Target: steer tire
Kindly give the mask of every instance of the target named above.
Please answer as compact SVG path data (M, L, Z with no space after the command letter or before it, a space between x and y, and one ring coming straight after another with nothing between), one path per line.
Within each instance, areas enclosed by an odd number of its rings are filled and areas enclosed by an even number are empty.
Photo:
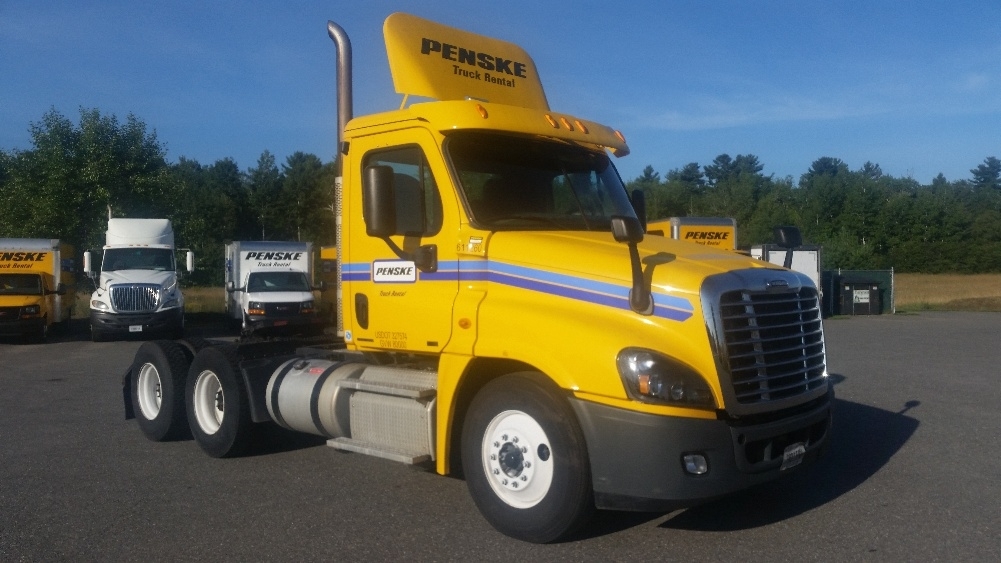
M209 455L217 458L238 456L245 452L250 442L254 425L251 419L248 397L239 370L236 347L230 344L205 348L197 352L190 366L185 391L185 400L189 427L197 443Z
M185 413L184 394L184 384L190 361L183 348L174 342L166 340L145 341L136 352L131 368L131 398L133 409L140 428L147 438L154 441L167 441L185 438L189 436Z
M587 522L594 510L589 461L584 437L569 403L556 386L538 372L520 372L500 377L485 385L473 399L463 426L461 447L462 467L470 494L481 513L497 530L513 538L536 543L546 543L568 539Z

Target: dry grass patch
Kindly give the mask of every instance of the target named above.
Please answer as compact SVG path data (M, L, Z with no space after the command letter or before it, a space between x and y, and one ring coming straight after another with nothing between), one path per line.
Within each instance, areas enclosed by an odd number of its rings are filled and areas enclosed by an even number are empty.
M185 311L192 313L221 313L225 312L225 290L221 287L189 287L182 290L185 301Z
M972 275L950 274L895 274L895 301L897 310L945 310L968 311L988 311L1001 312L1001 274L978 274Z

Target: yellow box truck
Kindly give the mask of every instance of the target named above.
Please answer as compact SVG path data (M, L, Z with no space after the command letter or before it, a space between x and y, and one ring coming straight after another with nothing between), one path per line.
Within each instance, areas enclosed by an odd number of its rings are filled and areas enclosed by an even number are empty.
M300 349L286 341L207 346L189 342L149 342L140 347L122 384L128 410L148 437L157 441L189 429L203 451L218 458L238 454L254 443L255 423L272 421L284 427L327 437L330 447L424 466L442 475L461 473L481 514L502 533L531 542L547 542L566 537L585 523L594 509L667 510L694 505L792 472L819 455L829 437L832 401L817 288L806 276L736 253L643 234L643 198L628 194L611 160L630 151L622 134L607 126L550 108L531 57L516 45L398 13L387 18L383 30L396 91L425 100L383 113L352 117L350 43L343 27L327 22L338 52L337 292L339 341Z
M36 342L44 341L52 324L69 320L75 301L74 248L56 239L0 239L0 335L11 335L24 336Z

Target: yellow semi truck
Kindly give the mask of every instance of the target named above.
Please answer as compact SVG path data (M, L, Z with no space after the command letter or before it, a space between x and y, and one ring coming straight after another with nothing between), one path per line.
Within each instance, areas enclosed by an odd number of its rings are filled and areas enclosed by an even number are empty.
M69 320L75 301L74 248L56 239L20 239L6 238L0 240L0 335L24 336L36 342L44 341L52 324Z
M267 422L327 437L330 447L428 467L439 474L462 474L482 515L501 532L530 542L547 542L568 537L597 509L669 510L692 505L787 474L818 456L828 440L833 392L828 378L820 307L815 286L803 275L734 253L643 234L643 197L628 195L610 159L630 151L621 132L549 107L532 58L518 46L398 13L385 20L384 33L394 84L405 99L401 109L352 117L350 42L341 26L327 22L338 53L338 151L340 174L336 182L338 341L324 345L277 341L209 345L184 341L145 342L122 381L127 411L153 441L191 432L203 451L217 457L237 455L253 444L256 423ZM429 101L407 104L410 95Z

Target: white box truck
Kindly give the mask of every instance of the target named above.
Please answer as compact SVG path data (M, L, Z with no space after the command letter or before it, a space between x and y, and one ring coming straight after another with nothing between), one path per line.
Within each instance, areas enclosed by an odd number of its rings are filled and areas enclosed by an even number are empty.
M234 241L225 246L226 311L234 321L239 322L242 335L270 333L276 334L301 332L318 333L323 329L321 319L317 314L313 289L312 242L240 241Z
M110 340L116 336L158 334L180 337L183 333L184 321L183 311L184 301L178 282L179 274L175 261L174 233L169 219L157 219L110 218L108 222L103 257L90 303L90 323L92 339L96 341ZM84 271L90 278L95 278L90 251L84 253ZM193 253L188 251L186 265L189 272L194 269Z

